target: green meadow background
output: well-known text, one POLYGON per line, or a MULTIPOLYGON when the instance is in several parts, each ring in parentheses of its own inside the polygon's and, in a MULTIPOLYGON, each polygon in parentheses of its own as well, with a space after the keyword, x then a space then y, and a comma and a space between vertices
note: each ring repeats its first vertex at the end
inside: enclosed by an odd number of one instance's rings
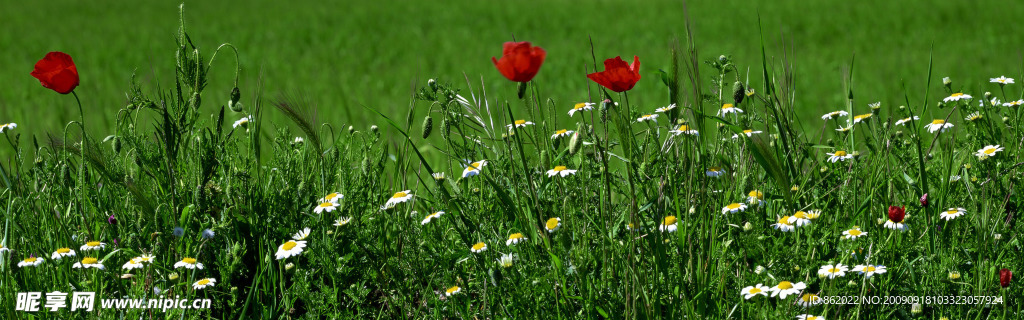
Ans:
MULTIPOLYGON (((241 49, 243 103, 250 106, 259 73, 263 73, 264 98, 272 100, 283 94, 304 95, 317 104, 322 121, 336 126, 381 124, 363 105, 402 119, 414 88, 433 77, 465 87, 466 76, 478 87, 482 79, 492 100, 513 97, 515 88, 492 66, 491 57, 500 55, 502 43, 513 39, 531 41, 549 51, 547 59, 536 80, 544 97, 551 97, 566 110, 574 103, 588 99, 587 69, 591 59, 590 38, 598 61, 615 56, 640 56, 642 79, 630 94, 630 100, 648 110, 668 103, 657 69, 669 70, 670 44, 677 39, 683 40, 687 15, 693 26, 701 60, 730 54, 744 72, 749 65, 750 79, 760 79, 760 35, 767 42, 770 59, 791 61, 796 75, 796 103, 803 121, 813 121, 842 104, 842 71, 856 54, 854 85, 856 89, 855 112, 866 111, 868 102, 881 101, 884 108, 897 107, 903 99, 902 82, 916 98, 922 93, 930 54, 934 56, 934 83, 944 76, 952 77, 955 87, 989 85, 981 88, 964 87, 975 94, 998 89, 986 80, 1003 74, 1020 80, 1024 7, 1003 1, 692 1, 588 1, 566 0, 522 1, 185 1, 186 25, 194 43, 208 54, 224 41, 241 49)), ((85 105, 90 134, 101 138, 111 133, 114 114, 122 105, 131 73, 136 73, 146 89, 171 89, 179 1, 53 1, 4 1, 0 6, 5 32, 0 33, 0 123, 17 122, 21 133, 34 134, 57 133, 78 116, 73 97, 53 94, 29 75, 34 63, 50 51, 65 51, 74 57, 83 81, 77 90, 85 105)), ((211 114, 228 100, 235 60, 227 51, 214 61, 211 82, 202 99, 211 114)), ((274 109, 264 114, 274 123, 286 125, 283 116, 274 109)), ((818 129, 817 121, 803 128, 818 129)))

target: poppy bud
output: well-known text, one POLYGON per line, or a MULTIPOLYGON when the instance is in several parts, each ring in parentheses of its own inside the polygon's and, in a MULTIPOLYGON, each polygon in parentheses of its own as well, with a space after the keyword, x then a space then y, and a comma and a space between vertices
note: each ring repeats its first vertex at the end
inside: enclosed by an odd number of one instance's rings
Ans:
POLYGON ((570 138, 569 146, 569 154, 571 155, 575 155, 579 150, 580 143, 579 138, 579 133, 577 132, 572 134, 574 135, 570 138))
POLYGON ((734 101, 737 106, 742 102, 745 96, 745 90, 744 85, 741 81, 736 81, 733 86, 733 95, 734 101))
POLYGON ((199 108, 199 107, 201 104, 201 96, 198 92, 193 95, 193 99, 192 104, 193 108, 199 108))
POLYGON ((243 104, 239 102, 235 102, 229 101, 228 104, 229 109, 234 112, 242 112, 243 110, 243 104))
POLYGON ((888 217, 890 221, 899 223, 904 221, 905 215, 905 207, 889 206, 888 211, 888 217))
POLYGON ((121 138, 115 136, 113 139, 112 144, 112 148, 115 153, 119 153, 122 148, 121 138))
POLYGON ((229 104, 233 104, 238 102, 240 99, 240 91, 238 87, 237 86, 232 89, 232 90, 230 94, 230 100, 229 104))
POLYGON ((364 174, 364 175, 369 173, 371 169, 371 162, 369 158, 365 156, 364 157, 361 164, 361 168, 364 174))
POLYGON ((432 119, 430 116, 426 116, 423 123, 422 128, 422 138, 427 139, 431 133, 432 129, 432 119))
POLYGON ((1005 268, 1004 268, 999 271, 1000 283, 1000 285, 1004 288, 1008 288, 1010 284, 1012 279, 1012 273, 1009 269, 1005 268))
POLYGON ((920 197, 919 201, 922 207, 927 207, 928 205, 928 194, 926 193, 920 197))

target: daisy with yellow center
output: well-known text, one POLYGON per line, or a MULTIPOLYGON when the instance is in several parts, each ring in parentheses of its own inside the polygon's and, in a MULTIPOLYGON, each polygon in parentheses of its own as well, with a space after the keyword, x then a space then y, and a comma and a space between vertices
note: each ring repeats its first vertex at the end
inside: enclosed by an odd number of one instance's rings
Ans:
POLYGON ((593 109, 594 103, 585 102, 583 103, 578 103, 574 105, 573 109, 569 110, 568 113, 570 117, 574 115, 574 113, 581 111, 588 111, 593 109))
POLYGON ((277 260, 279 260, 299 255, 303 250, 306 246, 307 241, 297 240, 289 240, 283 244, 279 246, 279 247, 275 255, 277 260))
POLYGON ((850 229, 843 232, 843 237, 842 235, 841 239, 853 240, 860 237, 867 235, 867 232, 863 232, 858 226, 854 226, 854 227, 850 229))
POLYGON ((692 130, 689 126, 685 125, 681 125, 675 129, 669 131, 669 132, 674 134, 675 135, 684 134, 693 135, 697 135, 700 133, 696 130, 692 130))
POLYGON ((136 258, 140 263, 152 263, 155 259, 155 255, 149 254, 142 254, 142 255, 136 258))
POLYGON ((508 239, 506 241, 506 245, 509 246, 517 244, 526 240, 528 239, 521 233, 514 233, 509 235, 508 239))
POLYGON ((557 130, 551 137, 552 140, 559 139, 557 138, 565 137, 569 136, 575 132, 572 130, 560 129, 562 130, 557 130))
POLYGON ((998 152, 1002 151, 1005 149, 999 145, 988 145, 978 151, 974 154, 980 159, 978 160, 983 160, 993 156, 998 152))
POLYGON ((566 166, 557 166, 552 169, 547 171, 547 176, 552 177, 557 176, 564 177, 575 174, 577 170, 573 170, 569 169, 568 170, 566 166))
POLYGON ((767 296, 768 292, 770 288, 760 283, 759 283, 754 286, 750 286, 746 287, 741 290, 741 295, 743 295, 744 299, 748 300, 758 295, 767 296))
POLYGON ((894 230, 905 231, 907 230, 907 226, 904 224, 905 218, 904 216, 904 219, 900 221, 893 221, 887 218, 886 218, 883 226, 886 228, 894 230))
POLYGON ((744 211, 747 207, 745 204, 741 203, 732 203, 722 208, 722 212, 723 214, 730 213, 734 213, 744 211))
POLYGON ((924 127, 931 133, 935 133, 937 131, 945 132, 949 128, 951 128, 955 125, 948 123, 941 119, 936 119, 932 122, 924 127))
POLYGON ((99 250, 105 248, 105 243, 97 241, 90 241, 80 247, 81 252, 82 251, 99 250))
POLYGON ((785 299, 789 295, 793 295, 797 294, 806 288, 806 286, 804 282, 793 283, 789 281, 781 281, 775 286, 770 289, 771 293, 771 297, 779 296, 780 299, 785 299))
POLYGON ((823 316, 816 316, 808 314, 801 314, 803 315, 799 315, 795 318, 798 320, 825 320, 827 319, 823 316))
POLYGON ((349 223, 352 219, 351 217, 342 217, 334 221, 333 225, 337 227, 343 226, 349 223))
POLYGON ((741 109, 737 108, 732 104, 727 103, 723 105, 721 109, 719 110, 718 115, 720 115, 724 116, 725 114, 734 113, 741 113, 745 112, 741 109))
POLYGON ((1014 107, 1022 105, 1024 105, 1024 100, 1015 100, 1017 101, 1012 101, 1001 104, 1005 107, 1014 107))
POLYGON ((807 308, 820 304, 823 299, 816 294, 806 293, 808 294, 803 294, 800 298, 796 300, 796 304, 802 307, 807 308))
POLYGON ((233 123, 233 128, 237 128, 240 126, 246 129, 247 130, 248 123, 252 121, 254 121, 253 120, 252 116, 247 116, 238 120, 233 123))
POLYGON ((100 261, 96 258, 91 257, 87 257, 76 263, 71 267, 76 268, 92 268, 103 269, 106 267, 102 263, 102 261, 100 261))
POLYGON ((658 108, 654 111, 661 113, 664 113, 673 109, 676 108, 677 105, 673 103, 665 107, 658 108))
POLYGON ((59 260, 64 257, 73 257, 76 255, 75 251, 65 247, 64 248, 60 248, 55 251, 51 256, 52 261, 53 260, 59 260))
POLYGON ((43 262, 43 258, 33 257, 29 257, 18 263, 18 267, 34 267, 39 265, 43 262))
POLYGON ((445 295, 446 297, 454 295, 460 292, 461 292, 461 288, 458 286, 452 286, 446 290, 445 295))
POLYGON ((140 262, 138 257, 131 259, 122 266, 122 269, 129 270, 135 269, 139 269, 144 267, 144 265, 140 262))
POLYGON ((954 93, 948 97, 944 98, 942 102, 948 102, 972 99, 972 96, 962 93, 957 92, 959 93, 954 93))
POLYGON ((462 177, 465 178, 472 176, 478 175, 483 167, 486 166, 487 162, 486 160, 479 160, 481 161, 474 162, 468 165, 464 170, 462 177))
POLYGON ((948 221, 966 214, 966 210, 963 208, 949 208, 949 209, 941 213, 940 214, 940 218, 948 221))
POLYGON ((831 153, 825 153, 830 156, 827 161, 834 163, 838 161, 844 161, 855 158, 852 154, 850 154, 843 150, 837 150, 831 153))
POLYGON ((851 130, 852 130, 853 127, 854 126, 850 125, 846 127, 842 127, 834 130, 838 131, 836 132, 847 132, 851 130))
POLYGON ((871 103, 867 106, 870 106, 868 107, 874 110, 880 109, 881 104, 879 103, 881 102, 873 102, 875 103, 871 103))
POLYGON ((830 120, 836 118, 840 116, 846 116, 849 114, 845 111, 834 111, 823 115, 820 119, 826 120, 830 120))
POLYGON ((707 169, 705 173, 709 177, 718 177, 724 174, 724 170, 721 168, 716 166, 712 166, 707 169))
POLYGON ((844 265, 840 263, 839 264, 831 265, 832 264, 822 266, 818 271, 818 275, 824 277, 828 277, 829 279, 833 279, 837 277, 841 277, 845 276, 845 272, 849 271, 849 267, 844 265))
POLYGON ((2 244, 0 244, 0 253, 7 251, 8 251, 11 250, 2 244))
POLYGON ((745 95, 749 97, 749 96, 753 96, 756 92, 755 89, 748 89, 745 91, 745 95))
POLYGON ((800 227, 811 224, 811 220, 807 212, 801 211, 796 211, 788 220, 789 223, 797 227, 800 227))
POLYGON ((326 211, 327 212, 331 212, 337 209, 340 205, 338 203, 329 201, 327 202, 323 202, 318 205, 314 208, 314 212, 320 214, 326 211))
POLYGON ((561 219, 557 217, 553 217, 553 218, 548 219, 545 224, 545 228, 547 232, 552 233, 558 230, 561 226, 561 219))
POLYGON ((779 219, 777 223, 771 225, 774 228, 780 230, 784 232, 790 232, 794 231, 796 227, 790 222, 791 216, 784 216, 779 219))
POLYGON ((761 191, 754 189, 756 190, 749 191, 747 200, 748 204, 753 205, 759 205, 763 204, 764 195, 761 191))
POLYGON ((511 130, 513 129, 513 125, 517 128, 524 128, 529 125, 534 125, 534 123, 529 121, 523 120, 518 120, 514 121, 514 124, 507 125, 508 129, 511 130))
POLYGON ((421 225, 425 225, 432 221, 434 219, 436 219, 440 217, 446 212, 443 211, 439 211, 428 215, 421 221, 421 225))
POLYGON ((410 200, 413 196, 410 190, 405 190, 396 193, 390 198, 386 201, 385 207, 390 208, 398 204, 403 203, 410 200))
MULTIPOLYGON (((748 136, 746 137, 751 137, 755 134, 758 134, 763 132, 761 131, 756 131, 752 129, 742 130, 742 134, 748 136)), ((731 137, 734 139, 741 137, 738 135, 740 134, 735 134, 731 137)))
POLYGON ((865 277, 869 278, 875 274, 879 274, 886 273, 887 271, 886 267, 881 265, 858 265, 851 270, 865 275, 865 277))
POLYGON ((5 131, 13 129, 17 127, 17 124, 15 123, 8 123, 6 124, 0 125, 0 133, 4 133, 5 131))
POLYGON ((322 203, 327 202, 338 203, 339 200, 343 199, 344 196, 339 193, 336 192, 328 194, 317 201, 322 203))
POLYGON ((307 227, 293 235, 292 238, 294 240, 305 240, 310 234, 311 230, 307 227))
POLYGON ((964 119, 967 121, 971 121, 971 122, 982 119, 982 114, 981 116, 980 112, 974 112, 970 114, 964 119))
POLYGON ((1012 78, 1008 78, 1004 76, 1001 76, 997 78, 990 78, 990 82, 999 84, 1000 86, 1008 84, 1012 84, 1014 83, 1014 79, 1012 78))
POLYGON ((905 126, 905 124, 911 122, 913 119, 913 121, 920 120, 920 118, 916 116, 912 116, 914 117, 909 117, 898 120, 895 123, 895 125, 900 125, 905 126))
POLYGON ((677 230, 677 218, 674 216, 668 216, 663 219, 663 223, 659 226, 659 230, 663 232, 667 232, 672 233, 677 230))
POLYGON ((512 267, 515 259, 516 259, 516 255, 512 254, 502 254, 502 256, 496 260, 501 267, 506 268, 512 267))
POLYGON ((200 269, 204 269, 204 265, 193 258, 185 257, 180 261, 174 264, 174 268, 200 269))
POLYGON ((487 250, 487 246, 486 243, 482 242, 478 242, 471 247, 471 251, 475 253, 479 253, 483 252, 487 250))
POLYGON ((873 115, 870 113, 866 114, 863 114, 854 116, 853 120, 854 124, 858 123, 871 117, 873 115))
POLYGON ((196 290, 200 290, 205 288, 214 286, 216 284, 216 280, 213 278, 205 278, 195 282, 192 287, 196 290))
POLYGON ((640 116, 642 117, 637 118, 637 122, 652 121, 656 121, 656 120, 658 116, 657 114, 648 114, 644 115, 640 116))

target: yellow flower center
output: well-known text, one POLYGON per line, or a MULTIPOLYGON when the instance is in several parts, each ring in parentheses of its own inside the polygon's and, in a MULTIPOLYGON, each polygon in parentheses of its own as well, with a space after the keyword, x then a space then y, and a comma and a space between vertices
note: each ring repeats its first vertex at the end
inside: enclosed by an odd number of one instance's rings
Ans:
POLYGON ((681 125, 678 129, 678 131, 688 131, 688 129, 689 129, 687 125, 681 125))
POLYGON ((678 219, 674 216, 668 216, 664 218, 663 225, 671 225, 676 224, 677 220, 678 219))
POLYGON ((748 195, 749 197, 759 199, 763 199, 763 193, 758 190, 754 190, 748 193, 748 195))
POLYGON ((948 214, 954 214, 958 212, 957 210, 951 209, 946 212, 948 214))
POLYGON ((866 272, 872 272, 876 271, 876 268, 872 266, 867 266, 865 269, 866 272))
POLYGON ((748 135, 752 134, 753 130, 751 129, 747 129, 749 130, 743 130, 743 134, 744 133, 748 135))
POLYGON ((760 289, 755 287, 750 289, 749 294, 756 294, 761 292, 764 291, 760 289))
POLYGON ((521 233, 514 233, 509 236, 509 240, 521 239, 524 238, 523 234, 521 233))
POLYGON ((734 107, 734 105, 732 104, 724 104, 722 107, 722 109, 730 109, 734 107))
POLYGON ((205 285, 211 282, 207 279, 203 279, 201 280, 200 280, 195 284, 200 285, 205 285))
POLYGON ((332 200, 339 195, 337 194, 339 193, 331 193, 324 197, 324 199, 328 200, 328 201, 332 200))
POLYGON ((643 115, 642 118, 650 118, 653 116, 649 114, 646 115, 643 115))
POLYGON ((98 260, 97 258, 89 257, 85 258, 80 262, 84 265, 95 264, 96 264, 98 260))
POLYGON ((564 134, 568 132, 567 131, 566 129, 562 129, 557 131, 556 130, 556 135, 564 134))
POLYGON ((862 234, 863 232, 859 230, 855 229, 850 229, 852 230, 848 230, 849 235, 854 236, 858 236, 862 234))
POLYGON ((282 245, 282 249, 286 250, 291 250, 297 246, 297 243, 294 241, 289 241, 282 245))
POLYGON ((797 211, 793 216, 797 218, 804 219, 807 217, 805 212, 803 211, 797 211))
POLYGON ((524 120, 516 120, 515 123, 515 125, 523 125, 527 122, 524 120))
POLYGON ((458 286, 454 286, 449 288, 445 291, 449 294, 457 292, 460 288, 458 286))
POLYGON ((34 257, 30 257, 25 259, 24 258, 23 262, 31 263, 35 262, 38 258, 34 257))
POLYGON ((553 230, 558 227, 558 226, 560 222, 558 218, 550 218, 546 223, 545 225, 548 230, 553 230))
POLYGON ((932 124, 935 125, 940 125, 945 123, 945 121, 940 119, 935 119, 937 120, 933 120, 932 124))
POLYGON ((196 264, 197 260, 193 258, 187 258, 187 257, 181 260, 183 261, 180 262, 183 262, 187 264, 196 264))
POLYGON ((839 157, 843 157, 848 155, 847 152, 840 150, 838 150, 834 152, 834 156, 839 157))
POLYGON ((470 168, 474 169, 478 169, 481 168, 481 163, 483 162, 475 162, 471 164, 470 163, 470 168))
POLYGON ((323 203, 322 203, 318 206, 321 207, 332 207, 333 205, 333 203, 327 202, 323 203))
POLYGON ((965 95, 962 93, 955 93, 950 96, 951 97, 959 97, 965 95))
POLYGON ((100 243, 101 242, 97 241, 86 242, 86 246, 92 247, 96 247, 100 245, 100 243))
POLYGON ((717 172, 721 170, 720 167, 714 166, 709 168, 708 167, 708 171, 713 172, 717 172))
POLYGON ((842 270, 839 269, 837 268, 832 268, 827 270, 830 273, 836 273, 842 270))
POLYGON ((989 155, 990 155, 995 153, 997 149, 995 148, 988 148, 984 150, 983 149, 983 153, 989 155))
POLYGON ((800 298, 805 302, 810 302, 813 300, 817 300, 817 295, 811 294, 805 294, 800 298))
POLYGON ((741 204, 737 203, 733 203, 726 206, 726 208, 730 210, 734 210, 740 208, 741 206, 741 204))
POLYGON ((855 120, 860 120, 868 118, 872 116, 872 114, 861 114, 863 115, 859 115, 855 116, 855 120))
POLYGON ((478 243, 472 246, 472 248, 474 251, 478 251, 484 249, 486 246, 486 244, 482 242, 478 242, 478 243))
POLYGON ((70 252, 70 249, 68 248, 59 248, 59 249, 55 251, 60 254, 64 254, 70 252))
POLYGON ((579 110, 584 108, 588 105, 585 103, 577 103, 574 107, 575 110, 579 110))
POLYGON ((408 195, 404 192, 398 192, 394 194, 392 198, 400 198, 405 197, 408 195))
POLYGON ((779 283, 777 287, 784 290, 793 288, 793 284, 791 282, 787 281, 783 281, 779 283))
POLYGON ((789 221, 790 216, 784 216, 778 220, 778 223, 781 224, 789 225, 788 219, 789 221))
POLYGON ((566 166, 565 166, 557 166, 552 170, 556 172, 560 172, 568 169, 567 168, 566 166))

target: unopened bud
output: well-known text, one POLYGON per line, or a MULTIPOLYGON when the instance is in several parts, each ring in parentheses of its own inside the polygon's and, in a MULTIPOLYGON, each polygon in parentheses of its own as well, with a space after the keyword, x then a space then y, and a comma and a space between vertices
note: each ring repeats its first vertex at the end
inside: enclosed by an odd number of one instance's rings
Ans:
POLYGON ((370 129, 372 133, 377 134, 379 133, 379 128, 375 125, 371 125, 370 129))
POLYGON ((952 84, 952 82, 950 78, 949 77, 945 77, 941 80, 943 81, 943 85, 948 89, 950 89, 952 84))
POLYGON ((436 92, 438 89, 437 84, 435 79, 429 79, 427 83, 428 86, 431 90, 436 92))
POLYGON ((757 265, 754 271, 756 274, 760 274, 764 272, 765 270, 765 268, 763 266, 757 265))
POLYGON ((743 100, 745 96, 745 90, 744 85, 741 81, 736 81, 733 86, 733 96, 735 105, 740 105, 740 104, 743 100))
POLYGON ((242 112, 243 110, 243 104, 240 102, 233 102, 229 100, 228 104, 228 108, 232 111, 237 113, 238 112, 242 112))
POLYGON ((753 225, 748 221, 743 226, 743 230, 745 231, 749 231, 753 229, 753 225))
POLYGON ((920 198, 919 201, 922 207, 927 207, 928 205, 928 193, 924 193, 920 198))
POLYGON ((575 131, 572 136, 569 143, 569 150, 568 150, 570 155, 575 155, 579 150, 580 142, 579 133, 575 131))
POLYGON ((423 122, 422 127, 422 138, 427 139, 431 133, 432 129, 432 119, 430 116, 426 116, 423 122))
POLYGON ((985 91, 984 96, 985 101, 991 101, 992 99, 992 93, 990 92, 986 92, 985 91))

